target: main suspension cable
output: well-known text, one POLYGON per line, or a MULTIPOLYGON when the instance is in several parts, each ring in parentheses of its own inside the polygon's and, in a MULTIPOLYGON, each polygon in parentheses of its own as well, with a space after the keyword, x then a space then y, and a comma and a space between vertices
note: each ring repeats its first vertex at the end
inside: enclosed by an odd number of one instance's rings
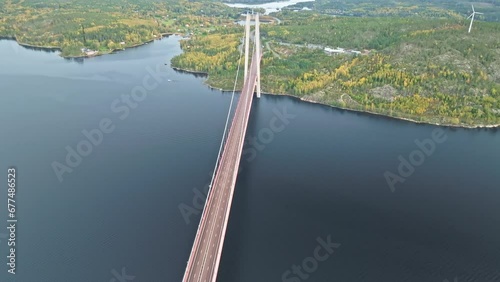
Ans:
MULTIPOLYGON (((207 198, 209 194, 210 196, 210 191, 211 191, 215 176, 219 163, 221 157, 221 153, 226 140, 226 136, 233 103, 236 90, 238 78, 240 71, 241 62, 244 46, 242 46, 241 45, 240 51, 237 70, 236 75, 230 103, 227 116, 226 119, 224 130, 221 142, 219 149, 215 166, 212 176, 211 183, 210 181, 209 189, 207 193, 207 198)), ((244 45, 244 38, 243 40, 243 45, 244 45)))

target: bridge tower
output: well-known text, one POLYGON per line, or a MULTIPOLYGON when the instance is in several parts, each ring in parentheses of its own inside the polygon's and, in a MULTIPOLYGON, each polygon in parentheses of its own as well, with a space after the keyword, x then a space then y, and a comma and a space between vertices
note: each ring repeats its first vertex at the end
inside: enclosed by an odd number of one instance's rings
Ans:
POLYGON ((246 81, 248 72, 249 56, 250 34, 250 15, 247 11, 246 19, 245 32, 245 39, 244 44, 245 52, 244 71, 244 78, 246 81))
MULTIPOLYGON (((250 20, 251 16, 247 13, 246 17, 245 34, 245 42, 244 46, 245 50, 244 73, 244 79, 246 80, 248 75, 249 61, 249 56, 250 38, 251 34, 250 29, 250 20)), ((255 34, 254 38, 255 48, 255 55, 259 57, 256 58, 261 58, 262 54, 261 48, 260 31, 260 24, 259 15, 258 13, 254 15, 255 25, 255 34)), ((260 64, 257 64, 256 69, 257 67, 256 82, 256 90, 257 98, 260 98, 261 94, 261 83, 260 64)))
MULTIPOLYGON (((260 59, 262 55, 261 52, 260 28, 259 14, 257 13, 255 17, 255 31, 256 57, 260 59)), ((257 64, 257 76, 256 81, 257 79, 256 88, 257 98, 260 98, 261 94, 261 85, 260 68, 260 64, 261 63, 257 64)))

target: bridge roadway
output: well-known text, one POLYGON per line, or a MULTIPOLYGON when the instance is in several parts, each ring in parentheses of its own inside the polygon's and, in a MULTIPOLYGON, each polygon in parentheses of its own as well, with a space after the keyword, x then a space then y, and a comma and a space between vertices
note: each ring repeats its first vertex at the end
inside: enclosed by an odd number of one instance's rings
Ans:
POLYGON ((253 55, 249 71, 248 76, 244 84, 237 106, 216 174, 214 181, 206 202, 190 256, 182 282, 215 282, 221 257, 224 240, 229 217, 232 200, 247 127, 256 84, 257 72, 257 64, 260 64, 261 56, 253 55))

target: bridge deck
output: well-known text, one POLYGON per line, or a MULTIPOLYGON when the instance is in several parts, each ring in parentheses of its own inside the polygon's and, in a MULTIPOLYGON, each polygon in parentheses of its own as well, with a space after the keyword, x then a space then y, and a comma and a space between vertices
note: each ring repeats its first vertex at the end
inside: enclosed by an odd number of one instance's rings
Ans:
POLYGON ((215 282, 220 261, 233 195, 247 127, 256 83, 257 64, 260 64, 260 56, 253 55, 251 64, 247 79, 244 83, 243 89, 236 109, 228 136, 210 193, 207 199, 190 256, 184 277, 183 282, 215 282))

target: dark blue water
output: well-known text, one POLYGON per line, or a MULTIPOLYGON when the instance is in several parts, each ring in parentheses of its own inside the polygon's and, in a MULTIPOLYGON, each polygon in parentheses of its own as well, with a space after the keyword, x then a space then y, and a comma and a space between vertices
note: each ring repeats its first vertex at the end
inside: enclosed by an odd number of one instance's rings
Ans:
MULTIPOLYGON (((0 251, 0 281, 42 282, 91 281, 181 281, 196 230, 200 214, 182 215, 180 208, 198 212, 196 194, 208 183, 215 160, 231 94, 209 90, 203 83, 203 78, 176 72, 166 65, 174 55, 179 54, 178 38, 168 38, 145 46, 110 55, 78 61, 65 60, 52 53, 25 49, 10 41, 0 41, 0 251), (18 168, 16 275, 8 274, 6 185, 7 167, 12 165, 18 168), (110 131, 90 149, 81 147, 86 154, 71 168, 66 161, 67 149, 77 151, 79 144, 88 139, 81 132, 99 128, 102 121, 110 131), (63 173, 61 183, 52 166, 55 161, 73 171, 63 173), (140 102, 121 100, 133 93, 140 95, 140 102), (140 93, 145 76, 150 89, 140 93), (158 81, 151 79, 150 70, 159 74, 158 81)), ((321 281, 441 282, 445 281, 500 281, 500 131, 440 128, 344 111, 302 102, 288 97, 265 96, 255 101, 247 136, 254 141, 247 144, 239 176, 218 279, 223 282, 321 281), (414 141, 432 139, 434 130, 440 130, 442 143, 434 142, 434 150, 428 155, 413 153, 418 148, 414 141), (411 175, 402 177, 398 172, 399 155, 408 160, 410 155, 422 162, 411 175), (320 240, 327 241, 329 237, 336 246, 332 254, 321 248, 322 261, 313 258, 320 240), (384 176, 389 171, 405 180, 395 184, 393 193, 384 176)))

